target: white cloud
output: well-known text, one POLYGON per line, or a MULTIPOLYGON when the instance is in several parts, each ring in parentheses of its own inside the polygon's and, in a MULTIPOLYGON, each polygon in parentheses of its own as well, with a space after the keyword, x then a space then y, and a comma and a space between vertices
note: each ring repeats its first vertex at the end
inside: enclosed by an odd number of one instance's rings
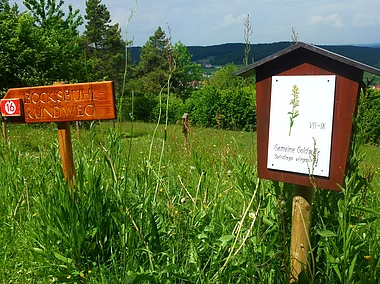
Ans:
POLYGON ((334 27, 340 28, 344 27, 344 25, 341 19, 338 14, 332 14, 327 17, 327 21, 328 23, 332 23, 334 27))
POLYGON ((338 14, 332 14, 326 17, 323 17, 319 15, 314 15, 310 17, 309 24, 321 24, 319 23, 329 24, 333 25, 335 27, 340 28, 344 27, 344 24, 341 18, 338 14))
MULTIPOLYGON (((137 1, 115 0, 103 0, 111 13, 112 23, 119 22, 125 37, 128 31, 128 39, 134 38, 134 46, 142 46, 160 25, 166 31, 167 22, 172 29, 173 42, 180 41, 188 45, 210 45, 228 42, 243 42, 243 31, 247 13, 250 13, 250 22, 256 30, 251 42, 271 42, 289 40, 292 26, 296 27, 303 41, 318 44, 346 44, 376 42, 380 42, 379 26, 380 22, 380 0, 320 0, 312 1, 298 0, 240 0, 236 1, 226 0, 195 0, 191 1, 177 0, 149 1, 138 1, 138 9, 126 31, 126 25, 130 12, 130 8, 135 8, 137 1), (358 13, 368 15, 373 24, 365 26, 365 16, 358 13), (358 25, 362 25, 358 33, 358 25)), ((85 1, 74 0, 69 2, 74 3, 74 8, 80 8, 83 16, 85 12, 85 1)), ((26 9, 21 0, 9 0, 10 4, 18 3, 22 12, 26 9)), ((67 4, 64 4, 64 11, 67 12, 67 4)), ((85 25, 81 25, 81 32, 85 29, 85 25)))
POLYGON ((323 22, 323 17, 318 15, 313 15, 315 16, 311 16, 309 23, 311 24, 315 24, 318 23, 323 22))
POLYGON ((224 16, 224 20, 222 24, 220 25, 224 27, 229 26, 234 24, 238 24, 246 22, 247 14, 242 14, 235 18, 234 18, 232 14, 228 14, 224 16))
POLYGON ((375 19, 371 17, 372 16, 364 13, 359 13, 355 15, 352 23, 353 25, 354 26, 359 27, 363 27, 368 26, 374 23, 373 20, 375 19))

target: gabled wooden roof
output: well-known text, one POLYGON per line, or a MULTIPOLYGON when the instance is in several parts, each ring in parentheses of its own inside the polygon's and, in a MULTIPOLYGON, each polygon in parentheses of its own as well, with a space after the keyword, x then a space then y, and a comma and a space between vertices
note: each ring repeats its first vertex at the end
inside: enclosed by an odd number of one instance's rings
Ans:
POLYGON ((245 67, 235 73, 237 75, 246 77, 254 74, 254 70, 258 67, 276 59, 300 49, 304 49, 337 61, 350 66, 370 73, 376 75, 380 76, 380 70, 376 68, 370 66, 337 54, 316 46, 307 44, 302 42, 298 42, 298 43, 282 50, 263 59, 245 67))

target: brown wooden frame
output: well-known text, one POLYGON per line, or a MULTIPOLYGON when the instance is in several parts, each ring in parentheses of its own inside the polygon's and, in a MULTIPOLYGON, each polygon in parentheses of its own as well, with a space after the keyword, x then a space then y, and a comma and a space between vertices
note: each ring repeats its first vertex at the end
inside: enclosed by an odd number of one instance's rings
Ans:
POLYGON ((353 120, 356 114, 361 82, 364 70, 375 74, 380 75, 380 70, 371 67, 313 46, 300 43, 238 71, 236 75, 248 76, 256 73, 257 132, 258 174, 260 178, 279 181, 306 186, 312 186, 311 177, 316 187, 340 191, 343 186, 347 160, 350 154, 351 137, 353 120), (272 76, 301 76, 303 75, 336 75, 336 82, 331 150, 330 171, 329 177, 309 176, 309 175, 270 169, 267 168, 270 111, 271 97, 272 76))

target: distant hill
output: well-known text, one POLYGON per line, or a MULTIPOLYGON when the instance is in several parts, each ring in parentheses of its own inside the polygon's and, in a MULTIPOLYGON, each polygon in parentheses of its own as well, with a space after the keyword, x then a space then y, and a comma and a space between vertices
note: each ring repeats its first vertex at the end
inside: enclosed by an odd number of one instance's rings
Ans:
POLYGON ((376 48, 380 48, 380 43, 374 43, 370 44, 353 44, 353 46, 357 46, 368 47, 376 48))
MULTIPOLYGON (((202 63, 204 62, 213 65, 225 65, 229 63, 233 63, 239 65, 243 64, 245 45, 244 43, 226 43, 226 44, 207 46, 188 46, 188 50, 192 55, 192 61, 202 63)), ((370 47, 366 46, 348 45, 334 45, 318 46, 320 47, 333 52, 349 58, 374 67, 380 68, 380 44, 374 44, 370 47)), ((290 46, 291 42, 278 42, 276 43, 252 44, 250 54, 249 56, 250 60, 258 61, 283 49, 290 46)), ((131 51, 132 60, 135 62, 139 62, 140 47, 133 47, 131 51)))

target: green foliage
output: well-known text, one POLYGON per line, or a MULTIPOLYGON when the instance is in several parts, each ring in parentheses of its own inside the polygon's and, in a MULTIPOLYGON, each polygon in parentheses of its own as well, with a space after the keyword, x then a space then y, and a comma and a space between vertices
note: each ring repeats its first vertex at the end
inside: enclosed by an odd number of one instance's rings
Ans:
POLYGON ((0 9, 0 46, 3 54, 0 59, 0 68, 1 78, 0 89, 6 89, 10 87, 14 87, 49 84, 55 81, 61 80, 73 82, 83 79, 84 69, 81 60, 81 49, 78 43, 78 27, 82 22, 79 14, 79 10, 75 11, 69 5, 69 12, 65 19, 64 14, 61 8, 62 2, 57 4, 56 1, 41 1, 31 0, 24 3, 29 10, 25 13, 19 14, 17 6, 9 7, 9 5, 4 5, 4 9, 0 9))
POLYGON ((144 95, 136 94, 132 93, 131 97, 124 97, 118 106, 118 118, 123 121, 127 120, 150 121, 152 114, 153 109, 157 106, 157 97, 149 94, 142 94, 144 95))
POLYGON ((55 25, 55 22, 59 21, 63 18, 64 14, 61 8, 64 2, 65 1, 61 0, 57 3, 57 0, 46 0, 48 1, 40 0, 24 0, 23 3, 27 9, 31 12, 32 16, 34 17, 38 25, 42 26, 45 29, 49 29, 50 27, 55 25))
MULTIPOLYGON (((73 138, 74 157, 77 173, 72 190, 63 182, 55 125, 37 128, 24 125, 9 126, 10 145, 0 144, 0 160, 2 167, 0 174, 0 248, 0 278, 13 283, 75 282, 80 283, 201 283, 287 283, 289 278, 289 258, 292 188, 288 185, 258 179, 255 163, 255 133, 222 131, 192 127, 189 137, 189 149, 184 151, 180 125, 160 126, 153 132, 154 125, 134 122, 133 126, 124 124, 101 123, 81 132, 80 140, 73 138)), ((314 219, 311 240, 315 262, 315 283, 379 283, 379 198, 377 189, 380 184, 378 175, 371 181, 358 175, 358 164, 362 156, 354 154, 342 193, 318 190, 313 204, 314 219)))
POLYGON ((192 89, 191 83, 195 80, 199 80, 201 76, 201 72, 200 65, 196 64, 191 61, 191 56, 185 45, 178 41, 173 47, 170 40, 160 26, 158 28, 141 49, 140 60, 138 64, 132 72, 133 79, 127 83, 127 90, 134 91, 139 95, 146 93, 154 94, 158 95, 163 87, 167 84, 167 80, 170 74, 171 78, 170 87, 171 91, 179 97, 184 100, 188 97, 192 89))
POLYGON ((238 69, 235 65, 230 64, 216 71, 214 75, 206 82, 206 86, 198 90, 193 91, 190 97, 185 104, 185 109, 190 115, 190 119, 193 125, 208 127, 214 127, 220 129, 229 129, 252 130, 256 128, 256 103, 255 86, 252 82, 255 78, 250 78, 245 81, 240 77, 238 77, 234 74, 238 69))
POLYGON ((173 84, 176 93, 181 99, 186 100, 190 95, 193 90, 193 86, 201 79, 201 69, 200 65, 192 62, 191 59, 191 55, 188 50, 186 46, 181 42, 177 42, 173 48, 173 53, 176 67, 173 76, 173 84))
MULTIPOLYGON (((207 86, 193 93, 190 98, 186 102, 186 112, 189 112, 191 123, 194 125, 206 127, 212 127, 220 129, 230 129, 253 130, 256 126, 256 109, 255 105, 256 101, 255 88, 252 86, 230 88, 222 90, 212 86, 207 86)), ((236 81, 241 80, 241 78, 236 78, 236 81)))
MULTIPOLYGON (((164 104, 164 99, 160 99, 164 90, 169 90, 170 94, 168 116, 168 122, 175 122, 180 120, 183 113, 183 100, 187 99, 193 90, 193 82, 200 79, 201 71, 199 65, 191 62, 191 56, 186 47, 180 41, 173 46, 160 26, 141 49, 140 60, 139 64, 131 69, 131 78, 126 85, 126 94, 119 105, 122 120, 133 118, 138 120, 151 121, 156 120, 161 109, 164 104)), ((163 114, 161 119, 166 119, 163 114)))
MULTIPOLYGON (((33 48, 33 61, 31 65, 37 66, 35 72, 42 74, 40 81, 34 83, 41 84, 48 84, 53 82, 62 80, 71 82, 76 81, 83 75, 83 68, 80 62, 81 56, 81 49, 78 44, 78 28, 83 22, 78 10, 74 11, 70 4, 68 16, 64 19, 64 13, 61 8, 63 4, 62 0, 57 4, 57 0, 42 1, 30 0, 24 2, 38 25, 35 28, 33 42, 29 42, 33 48)), ((35 75, 31 75, 32 79, 36 81, 35 75)))
POLYGON ((315 199, 313 203, 314 209, 315 229, 312 243, 318 244, 314 250, 317 266, 316 283, 359 283, 363 282, 372 283, 377 283, 380 279, 380 273, 376 266, 380 263, 379 258, 378 239, 380 235, 379 227, 380 223, 380 219, 377 210, 371 209, 371 202, 369 198, 371 190, 376 190, 371 185, 373 174, 370 173, 362 174, 360 168, 365 155, 359 153, 359 140, 357 134, 353 138, 351 150, 351 156, 349 159, 348 171, 345 178, 345 184, 340 193, 325 191, 316 191, 315 199))
POLYGON ((165 85, 170 72, 169 69, 169 60, 172 60, 170 41, 160 26, 141 49, 140 62, 133 71, 133 79, 128 82, 126 89, 131 92, 132 91, 136 92, 136 96, 142 96, 145 94, 154 94, 157 96, 165 85))
MULTIPOLYGON (((168 105, 168 122, 171 123, 176 123, 181 121, 182 115, 183 115, 185 111, 185 107, 183 101, 179 98, 172 94, 171 94, 169 98, 168 105)), ((153 108, 150 119, 152 121, 157 120, 158 115, 160 110, 160 105, 158 100, 157 105, 153 108)), ((166 108, 166 99, 168 98, 163 98, 161 105, 164 112, 166 108)), ((161 119, 162 124, 164 122, 166 118, 166 113, 161 119)))
POLYGON ((111 21, 109 12, 105 4, 101 4, 101 0, 86 0, 86 12, 85 19, 87 20, 85 34, 86 40, 88 45, 93 45, 96 50, 103 47, 104 43, 104 38, 108 28, 111 21))
POLYGON ((380 145, 380 91, 372 89, 367 89, 363 92, 361 92, 360 97, 358 111, 358 124, 362 131, 362 141, 365 143, 380 145))
MULTIPOLYGON (((160 104, 160 99, 157 95, 146 94, 142 95, 138 95, 131 97, 123 99, 122 104, 120 104, 120 110, 118 113, 119 118, 122 120, 131 120, 146 121, 156 121, 158 117, 160 111, 160 107, 163 114, 161 118, 161 122, 164 122, 166 118, 166 114, 164 110, 166 106, 166 98, 161 98, 161 107, 160 104), (133 108, 133 114, 131 113, 133 108)), ((171 93, 169 97, 168 108, 168 123, 175 123, 180 121, 182 116, 185 111, 185 106, 182 100, 173 94, 171 93)))
POLYGON ((159 26, 153 35, 149 37, 149 39, 142 48, 140 56, 140 62, 137 68, 137 72, 143 75, 147 74, 160 67, 165 71, 167 71, 169 67, 168 58, 171 48, 170 43, 170 39, 166 37, 165 33, 160 26, 159 26))
POLYGON ((126 44, 121 37, 121 30, 118 24, 110 25, 111 21, 110 14, 105 4, 101 4, 101 0, 88 0, 86 3, 86 12, 85 19, 87 20, 86 25, 86 29, 84 33, 84 44, 87 58, 89 59, 89 63, 87 71, 88 80, 92 80, 96 81, 101 80, 111 80, 115 81, 115 87, 118 93, 120 93, 122 84, 126 58, 125 53, 126 44))
POLYGON ((208 85, 209 85, 222 90, 225 89, 238 87, 243 86, 244 81, 243 81, 241 77, 236 76, 234 73, 239 69, 236 65, 232 64, 229 64, 224 67, 216 71, 212 77, 208 80, 208 85))
POLYGON ((19 16, 18 7, 15 5, 11 8, 8 0, 2 0, 0 5, 0 48, 1 52, 0 61, 0 90, 2 91, 11 86, 16 86, 21 84, 20 79, 13 75, 17 73, 18 66, 14 63, 18 60, 22 62, 29 62, 32 56, 30 51, 24 43, 32 40, 29 39, 33 22, 32 18, 25 15, 19 16), (26 33, 21 31, 26 30, 26 33))

